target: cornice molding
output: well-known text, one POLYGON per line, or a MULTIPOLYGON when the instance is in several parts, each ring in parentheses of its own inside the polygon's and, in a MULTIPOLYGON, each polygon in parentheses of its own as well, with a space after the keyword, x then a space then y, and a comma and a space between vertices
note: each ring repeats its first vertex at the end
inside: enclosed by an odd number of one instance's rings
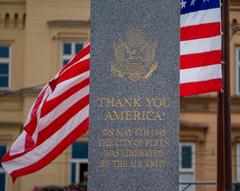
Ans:
POLYGON ((12 5, 19 4, 26 4, 26 0, 0 0, 0 4, 8 4, 12 5))
POLYGON ((19 122, 14 122, 4 121, 0 121, 0 127, 17 127, 22 128, 23 126, 23 124, 19 122))
POLYGON ((90 26, 90 20, 50 20, 46 23, 50 26, 90 26))
POLYGON ((199 143, 203 143, 205 142, 206 134, 208 130, 208 126, 206 124, 198 123, 189 123, 182 121, 180 123, 180 138, 181 142, 187 142, 191 141, 199 143))
MULTIPOLYGON (((201 96, 203 97, 185 97, 181 98, 181 112, 216 112, 217 110, 217 97, 205 97, 201 96)), ((231 111, 234 113, 240 113, 240 97, 238 96, 232 96, 231 99, 231 111)))

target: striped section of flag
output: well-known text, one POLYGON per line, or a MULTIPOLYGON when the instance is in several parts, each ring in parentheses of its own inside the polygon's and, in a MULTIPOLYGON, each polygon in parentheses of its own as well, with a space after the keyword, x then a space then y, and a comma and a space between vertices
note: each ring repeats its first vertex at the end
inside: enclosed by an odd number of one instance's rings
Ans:
POLYGON ((1 162, 4 169, 11 175, 14 181, 18 177, 32 173, 44 167, 57 157, 62 151, 75 141, 78 137, 87 132, 88 128, 89 105, 89 85, 90 55, 90 46, 89 44, 80 52, 66 65, 60 70, 57 74, 42 90, 30 109, 23 131, 4 156, 1 162))
POLYGON ((181 7, 180 28, 180 95, 183 96, 193 95, 217 91, 221 89, 222 85, 221 49, 221 9, 219 0, 180 0, 181 7))

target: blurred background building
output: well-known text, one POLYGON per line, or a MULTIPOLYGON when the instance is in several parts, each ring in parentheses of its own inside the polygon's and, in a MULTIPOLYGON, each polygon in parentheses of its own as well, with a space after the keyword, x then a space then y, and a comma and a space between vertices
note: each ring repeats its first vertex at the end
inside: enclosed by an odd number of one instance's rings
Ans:
MULTIPOLYGON (((21 132, 27 113, 43 84, 49 81, 58 70, 62 66, 68 62, 84 45, 89 40, 90 28, 90 0, 0 0, 0 158, 10 145, 21 132)), ((180 176, 180 181, 190 182, 207 181, 216 181, 217 165, 217 147, 216 143, 217 133, 217 98, 215 93, 200 96, 184 97, 181 101, 180 150, 179 154, 180 164, 179 168, 180 176)), ((86 134, 76 142, 48 166, 41 170, 33 174, 18 179, 14 185, 11 183, 11 179, 0 166, 0 191, 31 191, 35 186, 56 185, 67 185, 73 183, 78 183, 84 181, 87 174, 88 160, 88 139, 86 134)), ((232 119, 232 169, 234 181, 240 181, 240 31, 240 0, 231 0, 230 6, 231 40, 230 50, 231 54, 231 83, 232 119)), ((186 191, 209 191, 216 190, 215 185, 196 186, 192 185, 186 191)), ((186 187, 182 185, 180 189, 186 187)))

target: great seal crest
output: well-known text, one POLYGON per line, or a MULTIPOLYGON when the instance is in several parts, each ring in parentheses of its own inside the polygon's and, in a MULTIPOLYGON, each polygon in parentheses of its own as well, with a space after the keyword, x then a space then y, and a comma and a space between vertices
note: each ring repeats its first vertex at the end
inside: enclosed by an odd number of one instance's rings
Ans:
POLYGON ((155 54, 156 44, 150 40, 147 40, 145 37, 144 31, 139 29, 130 29, 127 33, 125 38, 114 42, 115 61, 111 66, 111 70, 114 75, 121 78, 135 82, 148 79, 152 74, 158 67, 158 63, 155 60, 155 54))

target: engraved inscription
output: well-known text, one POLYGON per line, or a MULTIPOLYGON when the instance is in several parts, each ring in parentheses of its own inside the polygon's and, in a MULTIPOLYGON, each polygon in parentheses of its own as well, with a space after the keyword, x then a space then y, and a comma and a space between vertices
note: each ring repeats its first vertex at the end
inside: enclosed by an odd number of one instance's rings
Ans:
POLYGON ((99 166, 102 168, 144 168, 163 169, 167 166, 167 162, 165 159, 166 153, 171 145, 171 143, 168 137, 167 129, 161 125, 161 121, 167 120, 166 112, 171 105, 171 101, 170 98, 154 97, 148 97, 144 98, 138 97, 132 97, 130 98, 126 97, 122 98, 106 97, 99 97, 96 101, 98 107, 102 108, 101 119, 111 123, 119 121, 159 121, 159 126, 148 127, 130 126, 120 126, 102 127, 101 136, 97 141, 97 145, 102 152, 102 157, 99 161, 99 166))

